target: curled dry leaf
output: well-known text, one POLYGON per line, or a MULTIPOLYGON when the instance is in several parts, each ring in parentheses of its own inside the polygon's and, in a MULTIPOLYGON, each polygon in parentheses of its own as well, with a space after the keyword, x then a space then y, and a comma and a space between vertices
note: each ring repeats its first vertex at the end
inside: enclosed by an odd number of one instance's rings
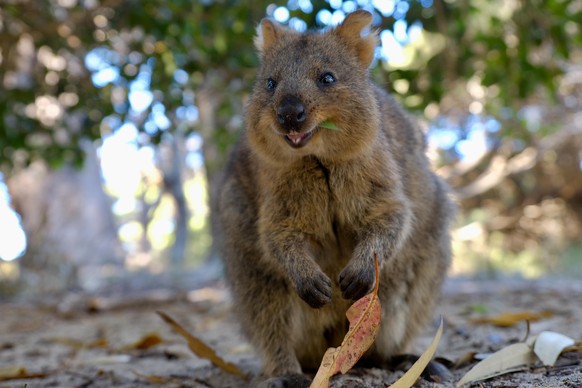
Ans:
POLYGON ((236 365, 226 361, 216 354, 214 350, 202 341, 191 334, 166 313, 157 310, 157 313, 171 328, 187 340, 189 349, 197 356, 209 360, 212 364, 226 372, 236 375, 246 379, 249 377, 236 365))
POLYGON ((534 352, 544 365, 549 366, 553 366, 562 352, 567 348, 575 344, 575 341, 571 338, 559 333, 548 331, 544 331, 538 335, 533 348, 534 352))
POLYGON ((349 323, 349 329, 344 338, 340 346, 336 348, 330 348, 326 351, 319 369, 311 385, 312 388, 329 387, 329 379, 334 375, 339 372, 343 374, 350 370, 366 351, 373 344, 379 329, 381 318, 381 308, 378 296, 379 276, 378 262, 377 255, 374 255, 376 275, 375 288, 371 293, 363 297, 357 301, 350 307, 346 313, 349 323))
POLYGON ((459 387, 465 384, 476 382, 500 375, 520 370, 526 366, 534 363, 537 359, 533 351, 530 343, 517 343, 508 346, 492 354, 477 364, 463 376, 456 386, 459 387))
POLYGON ((540 359, 544 365, 550 366, 554 364, 561 353, 568 350, 571 346, 575 344, 574 340, 562 334, 548 331, 544 331, 537 336, 531 337, 527 341, 510 345, 489 356, 477 364, 457 383, 457 387, 466 384, 478 381, 516 371, 532 365, 540 359))

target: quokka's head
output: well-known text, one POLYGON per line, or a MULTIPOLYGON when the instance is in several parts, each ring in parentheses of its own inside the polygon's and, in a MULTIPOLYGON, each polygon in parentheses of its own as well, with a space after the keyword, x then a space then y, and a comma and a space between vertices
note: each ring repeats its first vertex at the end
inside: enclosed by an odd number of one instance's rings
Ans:
POLYGON ((377 41, 376 33, 368 30, 373 16, 365 11, 357 11, 348 15, 343 23, 332 29, 322 32, 299 33, 266 19, 261 22, 255 42, 261 61, 256 83, 246 113, 247 129, 249 140, 258 153, 274 162, 287 163, 295 158, 312 155, 329 160, 348 160, 367 149, 374 139, 379 126, 378 106, 370 80, 368 68, 373 59, 377 41), (329 122, 336 128, 329 129, 329 122))

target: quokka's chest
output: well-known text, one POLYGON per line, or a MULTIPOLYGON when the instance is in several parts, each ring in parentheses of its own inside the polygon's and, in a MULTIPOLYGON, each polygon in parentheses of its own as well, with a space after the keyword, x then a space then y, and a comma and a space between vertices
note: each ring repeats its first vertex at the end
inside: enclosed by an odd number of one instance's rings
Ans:
POLYGON ((338 227, 347 232, 361 223, 362 218, 366 217, 373 202, 374 185, 373 180, 367 177, 365 171, 357 171, 354 166, 350 172, 336 167, 328 167, 317 161, 309 163, 300 170, 293 170, 275 177, 267 177, 267 184, 271 185, 271 189, 267 194, 267 202, 276 203, 286 217, 286 223, 294 220, 307 230, 324 229, 337 233, 338 227))

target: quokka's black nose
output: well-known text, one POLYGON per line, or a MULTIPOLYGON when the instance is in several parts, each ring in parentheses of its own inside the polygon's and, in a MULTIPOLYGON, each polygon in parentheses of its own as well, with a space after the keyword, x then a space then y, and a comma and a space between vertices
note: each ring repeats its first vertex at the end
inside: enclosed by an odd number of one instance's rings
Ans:
POLYGON ((292 95, 288 95, 283 98, 280 104, 277 109, 277 116, 278 122, 286 127, 296 127, 306 119, 305 107, 299 99, 292 95))

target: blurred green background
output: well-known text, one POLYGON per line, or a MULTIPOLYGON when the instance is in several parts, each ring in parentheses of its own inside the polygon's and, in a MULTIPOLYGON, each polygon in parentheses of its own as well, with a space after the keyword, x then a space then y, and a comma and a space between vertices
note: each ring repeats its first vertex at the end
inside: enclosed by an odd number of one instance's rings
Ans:
POLYGON ((134 289, 159 285, 186 287, 221 276, 212 244, 209 202, 229 149, 243 128, 243 111, 258 63, 252 42, 256 26, 265 15, 296 29, 327 28, 342 21, 346 13, 362 8, 372 12, 381 41, 371 73, 376 82, 392 92, 418 119, 429 139, 429 155, 436 169, 453 187, 462 211, 453 231, 455 255, 452 276, 494 277, 508 274, 529 277, 547 275, 582 276, 582 0, 541 0, 357 0, 230 1, 226 0, 0 0, 0 298, 77 289, 89 291, 134 289))

